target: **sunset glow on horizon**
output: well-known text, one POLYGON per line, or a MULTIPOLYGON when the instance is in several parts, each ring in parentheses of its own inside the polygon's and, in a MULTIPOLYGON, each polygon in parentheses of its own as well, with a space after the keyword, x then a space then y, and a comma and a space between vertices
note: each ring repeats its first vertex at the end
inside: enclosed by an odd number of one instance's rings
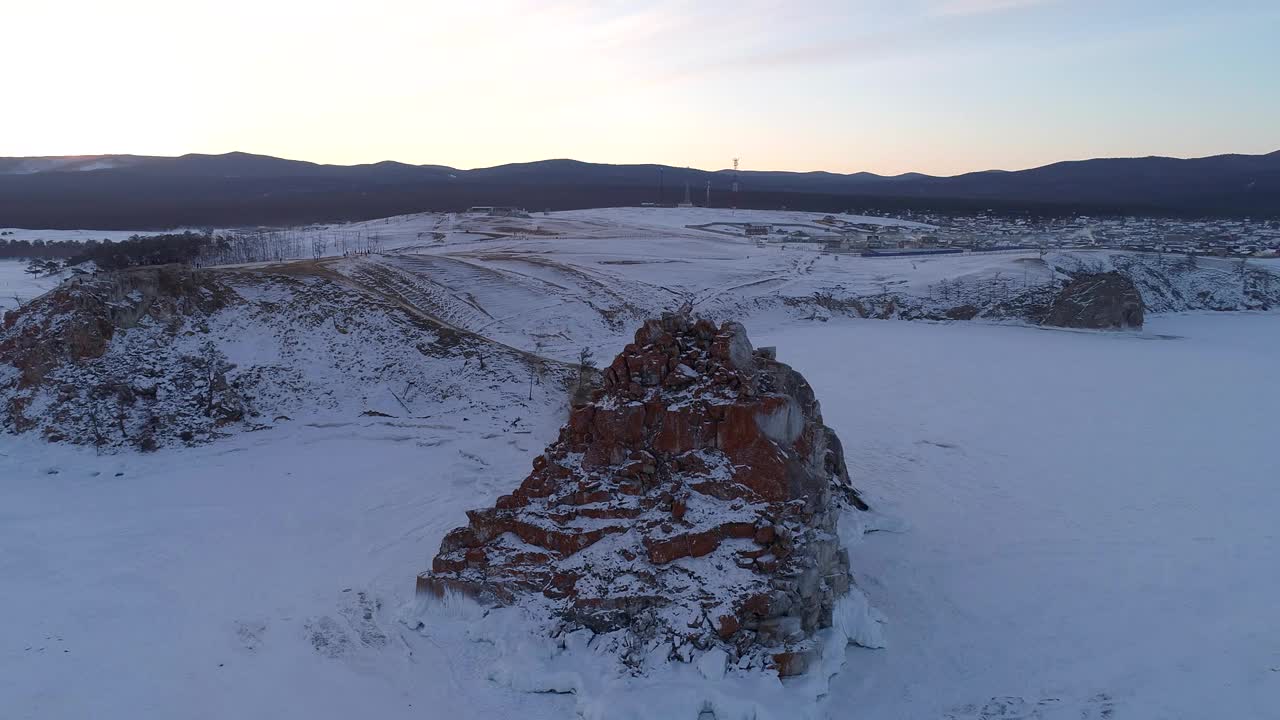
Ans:
POLYGON ((387 160, 468 168, 552 158, 724 168, 737 156, 748 169, 950 174, 993 168, 1016 169, 1087 157, 1271 152, 1280 148, 1280 95, 1275 86, 1280 4, 1260 1, 1208 4, 1186 1, 955 0, 774 2, 475 2, 236 0, 27 3, 5 10, 6 107, 0 121, 0 156, 251 152, 325 163, 352 164, 387 160))

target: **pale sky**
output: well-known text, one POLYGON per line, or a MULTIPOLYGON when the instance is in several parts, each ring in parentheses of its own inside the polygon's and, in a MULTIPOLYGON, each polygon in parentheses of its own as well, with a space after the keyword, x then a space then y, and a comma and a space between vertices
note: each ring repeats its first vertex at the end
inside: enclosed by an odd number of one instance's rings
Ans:
POLYGON ((1280 0, 1007 0, 623 1, 423 0, 13 0, 0 9, 0 156, 126 153, 169 155, 236 150, 345 165, 390 159, 467 168, 551 158, 723 168, 740 155, 744 169, 954 173, 991 168, 1015 169, 1086 157, 1270 152, 1280 148, 1280 0))

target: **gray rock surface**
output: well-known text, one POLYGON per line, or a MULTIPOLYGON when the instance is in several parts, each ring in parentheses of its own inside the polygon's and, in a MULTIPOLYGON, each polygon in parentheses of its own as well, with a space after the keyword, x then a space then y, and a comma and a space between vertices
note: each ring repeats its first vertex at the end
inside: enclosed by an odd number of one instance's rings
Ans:
POLYGON ((1057 295, 1043 324, 1058 327, 1095 329, 1115 329, 1142 328, 1145 307, 1141 294, 1130 279, 1116 272, 1079 275, 1057 295))

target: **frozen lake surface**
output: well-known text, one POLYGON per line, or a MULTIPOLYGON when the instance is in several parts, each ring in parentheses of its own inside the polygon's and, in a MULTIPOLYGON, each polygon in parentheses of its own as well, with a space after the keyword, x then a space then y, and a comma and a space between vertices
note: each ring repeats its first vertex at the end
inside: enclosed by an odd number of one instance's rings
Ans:
MULTIPOLYGON (((824 717, 913 718, 1280 718, 1280 624, 1274 620, 1280 568, 1280 461, 1273 448, 1280 384, 1271 380, 1280 357, 1280 314, 1193 314, 1154 317, 1140 334, 1055 331, 1016 326, 844 320, 769 328, 753 337, 806 374, 844 443, 851 474, 877 510, 900 523, 901 531, 873 533, 851 551, 855 578, 888 620, 885 650, 849 649, 847 665, 812 713, 824 717)), ((399 718, 570 717, 573 696, 520 693, 488 680, 497 650, 444 633, 417 634, 397 621, 412 598, 414 574, 427 566, 443 533, 517 483, 560 423, 559 408, 547 408, 528 434, 503 434, 502 419, 401 423, 365 418, 344 426, 296 424, 192 449, 106 455, 22 437, 0 436, 0 612, 6 619, 0 653, 0 716, 7 718, 399 718)))

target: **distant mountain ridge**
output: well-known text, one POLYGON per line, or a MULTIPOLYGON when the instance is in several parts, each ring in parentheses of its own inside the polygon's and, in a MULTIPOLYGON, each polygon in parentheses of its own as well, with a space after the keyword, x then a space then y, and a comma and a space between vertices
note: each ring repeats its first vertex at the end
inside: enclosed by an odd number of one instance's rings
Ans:
POLYGON ((118 168, 157 158, 145 156, 121 155, 93 155, 91 156, 45 156, 0 158, 0 175, 8 174, 13 175, 31 174, 45 172, 85 171, 118 168))
MULTIPOLYGON (((381 213, 458 209, 473 204, 505 204, 558 209, 651 202, 677 202, 688 184, 693 201, 702 203, 709 181, 713 205, 728 206, 734 170, 709 171, 652 164, 616 165, 557 159, 464 170, 438 165, 414 165, 392 161, 344 166, 234 152, 219 155, 191 154, 175 157, 123 155, 0 158, 0 227, 154 227, 197 224, 235 225, 313 222, 376 217, 381 213)), ((910 173, 894 176, 859 173, 738 171, 741 192, 737 200, 743 207, 789 207, 833 211, 855 206, 949 210, 992 209, 1035 212, 1162 213, 1192 215, 1280 215, 1280 153, 1260 155, 1231 154, 1189 159, 1160 157, 1095 159, 1063 162, 1020 171, 989 170, 947 177, 910 173)))

